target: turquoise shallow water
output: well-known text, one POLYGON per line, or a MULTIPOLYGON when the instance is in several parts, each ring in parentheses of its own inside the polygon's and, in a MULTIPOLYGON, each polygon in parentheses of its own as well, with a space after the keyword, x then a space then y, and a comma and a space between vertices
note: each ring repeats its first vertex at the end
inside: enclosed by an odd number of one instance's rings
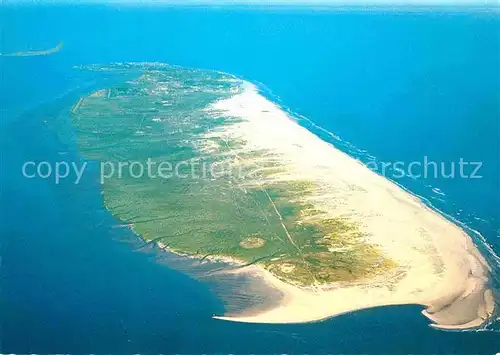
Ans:
POLYGON ((451 161, 461 158, 483 162, 482 180, 449 179, 396 180, 483 236, 474 235, 481 249, 499 251, 499 178, 498 43, 498 16, 490 14, 315 13, 299 11, 278 11, 151 9, 114 9, 95 7, 2 8, 5 38, 2 52, 52 47, 64 39, 63 51, 51 56, 1 58, 2 167, 1 225, 2 245, 2 352, 141 353, 259 352, 408 353, 491 353, 498 350, 498 323, 489 326, 487 331, 451 333, 429 329, 427 320, 419 314, 419 307, 409 306, 368 310, 313 324, 279 326, 234 324, 212 320, 210 315, 223 311, 222 303, 203 285, 158 263, 155 254, 134 252, 137 239, 125 230, 111 227, 117 222, 101 207, 100 186, 88 174, 78 187, 68 181, 56 186, 51 181, 23 179, 19 168, 25 160, 81 161, 75 146, 61 143, 55 130, 73 134, 68 121, 53 121, 83 94, 111 84, 98 76, 72 70, 73 65, 130 61, 155 61, 227 71, 262 83, 267 95, 341 138, 337 139, 304 119, 301 123, 354 156, 366 161, 421 160, 424 155, 436 160, 451 161))

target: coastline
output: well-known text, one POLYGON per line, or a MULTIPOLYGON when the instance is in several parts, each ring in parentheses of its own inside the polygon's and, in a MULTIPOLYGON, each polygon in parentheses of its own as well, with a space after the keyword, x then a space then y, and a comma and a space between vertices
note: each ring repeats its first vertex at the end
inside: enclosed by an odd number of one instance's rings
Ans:
MULTIPOLYGON (((295 323, 316 321, 357 310, 381 306, 409 304, 416 304, 427 307, 422 313, 433 322, 432 326, 443 329, 467 329, 479 327, 488 321, 495 312, 494 294, 488 285, 490 268, 470 237, 459 227, 393 182, 373 172, 356 160, 319 138, 296 122, 278 106, 264 98, 252 84, 246 83, 244 92, 217 102, 209 109, 216 112, 243 118, 243 122, 227 127, 221 132, 221 136, 246 140, 250 149, 269 149, 278 154, 290 169, 289 175, 300 176, 320 184, 326 192, 320 197, 314 196, 310 202, 335 216, 346 216, 359 222, 363 227, 367 242, 380 248, 398 263, 398 280, 391 280, 394 274, 379 275, 370 280, 350 285, 312 286, 306 289, 283 282, 261 266, 252 266, 238 272, 250 272, 285 295, 282 304, 274 309, 257 314, 228 317, 220 316, 215 318, 233 321, 263 323, 295 323)), ((287 180, 287 176, 277 178, 287 180)))
MULTIPOLYGON (((187 159, 211 158, 209 162, 223 166, 231 174, 197 180, 178 179, 167 185, 147 176, 139 183, 135 177, 112 179, 104 186, 104 203, 109 210, 145 241, 189 259, 223 263, 210 274, 246 273, 259 279, 283 296, 275 308, 247 310, 250 314, 231 312, 231 316, 218 318, 243 322, 276 323, 312 322, 361 309, 387 305, 418 304, 427 309, 422 313, 439 327, 445 329, 475 328, 487 322, 495 312, 495 299, 489 287, 489 266, 468 235, 454 223, 435 211, 396 183, 374 172, 357 160, 323 140, 293 119, 293 114, 260 94, 254 85, 230 75, 207 77, 202 73, 166 68, 165 71, 147 71, 138 79, 115 89, 116 93, 111 99, 100 91, 79 102, 73 114, 81 133, 81 143, 89 158, 104 161, 127 158, 132 150, 134 159, 146 159, 155 150, 155 160, 173 159, 182 163, 187 159), (114 118, 126 103, 136 115, 122 116, 129 132, 117 131, 114 118), (115 140, 115 150, 95 151, 96 142, 108 147, 107 135, 115 140), (179 105, 177 110, 170 107, 183 99, 198 103, 195 107, 179 105), (96 125, 94 111, 102 109, 101 104, 107 109, 96 125), (168 129, 176 134, 165 140, 168 129), (144 105, 156 105, 144 113, 144 105), (181 143, 168 144, 173 137, 181 143), (179 115, 187 117, 180 122, 176 119, 179 115), (185 199, 186 191, 195 198, 185 199), (182 85, 186 76, 192 80, 182 85), (192 133, 184 127, 195 127, 192 133), (164 100, 172 96, 178 101, 164 100), (199 218, 191 219, 194 212, 199 218)), ((259 292, 246 295, 259 298, 259 292)))

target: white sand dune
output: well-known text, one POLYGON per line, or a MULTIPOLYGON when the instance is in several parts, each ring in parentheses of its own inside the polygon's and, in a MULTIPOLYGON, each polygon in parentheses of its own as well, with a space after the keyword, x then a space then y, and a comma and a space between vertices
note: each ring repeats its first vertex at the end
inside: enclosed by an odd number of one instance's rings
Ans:
POLYGON ((346 217, 358 223, 368 243, 376 246, 399 265, 396 274, 379 276, 374 279, 355 284, 333 285, 304 289, 284 283, 262 268, 255 266, 245 269, 281 291, 285 297, 279 307, 257 314, 218 318, 242 322, 285 323, 314 321, 356 310, 384 305, 417 304, 425 306, 424 315, 434 322, 436 327, 455 329, 478 327, 490 318, 494 311, 494 295, 488 288, 489 267, 468 235, 459 227, 425 205, 419 200, 389 180, 375 173, 356 160, 325 142, 295 122, 280 108, 259 94, 256 88, 249 83, 244 91, 230 98, 216 102, 209 109, 221 114, 242 117, 244 121, 225 128, 219 135, 246 140, 248 149, 266 149, 279 156, 290 171, 277 178, 284 179, 307 179, 320 186, 320 192, 310 197, 310 203, 329 213, 329 217, 346 217))

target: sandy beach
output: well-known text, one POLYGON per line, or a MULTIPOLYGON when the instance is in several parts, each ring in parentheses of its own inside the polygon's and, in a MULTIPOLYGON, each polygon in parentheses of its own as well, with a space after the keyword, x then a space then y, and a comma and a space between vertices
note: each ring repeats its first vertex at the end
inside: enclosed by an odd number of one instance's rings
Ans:
POLYGON ((495 306, 494 294, 488 287, 489 267, 469 236, 459 227, 389 180, 375 173, 356 160, 332 146, 298 124, 282 109, 259 94, 257 89, 251 84, 245 84, 245 90, 241 93, 213 104, 208 110, 229 116, 241 117, 243 121, 229 126, 216 133, 225 138, 245 140, 247 150, 265 150, 273 152, 287 168, 287 172, 271 177, 276 180, 291 181, 298 178, 314 182, 319 188, 318 192, 309 197, 307 202, 328 213, 328 217, 342 217, 356 222, 363 233, 366 243, 375 246, 397 263, 397 268, 389 273, 355 283, 325 285, 303 288, 287 284, 259 266, 252 266, 240 271, 251 273, 284 293, 284 301, 277 307, 262 313, 220 318, 234 321, 268 323, 288 323, 316 321, 355 310, 387 305, 416 304, 426 307, 423 314, 433 322, 435 327, 450 329, 474 328, 483 324, 493 315, 495 306))

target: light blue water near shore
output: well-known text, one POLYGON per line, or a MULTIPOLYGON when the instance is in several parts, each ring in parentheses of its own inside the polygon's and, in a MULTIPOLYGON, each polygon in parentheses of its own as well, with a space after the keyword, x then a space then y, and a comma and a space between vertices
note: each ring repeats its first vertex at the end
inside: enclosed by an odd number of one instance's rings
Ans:
POLYGON ((315 324, 289 325, 234 324, 210 319, 212 314, 222 312, 222 304, 210 293, 209 288, 156 262, 153 254, 135 252, 136 237, 123 229, 113 228, 115 221, 101 205, 100 187, 92 174, 86 174, 80 185, 22 178, 21 167, 26 160, 80 161, 76 148, 59 142, 54 126, 71 133, 71 126, 51 120, 78 100, 79 95, 110 84, 94 75, 73 71, 73 65, 133 61, 154 61, 226 71, 263 84, 264 93, 289 109, 311 119, 299 121, 320 136, 363 161, 422 161, 424 155, 435 161, 451 162, 460 159, 483 162, 482 179, 398 179, 399 183, 424 198, 456 220, 481 233, 475 240, 486 255, 488 248, 500 253, 499 128, 499 15, 480 13, 348 13, 292 11, 77 7, 3 8, 1 13, 4 39, 0 53, 49 48, 64 40, 64 48, 57 54, 35 57, 0 57, 2 184, 0 200, 1 226, 2 352, 133 353, 270 352, 325 353, 493 353, 499 349, 498 322, 479 332, 445 332, 431 329, 417 306, 391 307, 362 311, 315 324))

